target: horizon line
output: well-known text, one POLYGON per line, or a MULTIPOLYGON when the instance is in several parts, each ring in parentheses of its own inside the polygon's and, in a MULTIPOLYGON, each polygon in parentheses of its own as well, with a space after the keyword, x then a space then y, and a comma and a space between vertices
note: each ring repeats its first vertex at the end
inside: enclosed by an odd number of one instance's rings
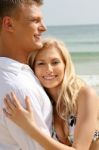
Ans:
POLYGON ((47 27, 56 26, 54 27, 59 26, 85 26, 89 25, 87 26, 92 25, 99 25, 99 23, 93 23, 89 24, 63 24, 51 25, 46 25, 47 27))

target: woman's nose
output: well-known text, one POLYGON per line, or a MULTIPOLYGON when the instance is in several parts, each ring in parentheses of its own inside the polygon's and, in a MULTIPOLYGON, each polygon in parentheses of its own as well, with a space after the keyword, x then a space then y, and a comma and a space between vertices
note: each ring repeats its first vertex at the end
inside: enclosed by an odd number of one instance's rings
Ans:
POLYGON ((50 63, 47 67, 47 71, 52 72, 53 70, 52 64, 51 66, 50 63))

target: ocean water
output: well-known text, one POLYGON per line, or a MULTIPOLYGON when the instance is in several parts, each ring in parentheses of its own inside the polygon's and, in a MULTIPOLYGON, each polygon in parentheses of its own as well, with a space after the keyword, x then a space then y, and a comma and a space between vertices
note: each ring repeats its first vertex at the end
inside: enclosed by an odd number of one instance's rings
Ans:
POLYGON ((63 42, 66 44, 66 45, 71 54, 73 62, 74 62, 75 67, 77 74, 86 75, 84 74, 91 75, 99 75, 99 25, 76 25, 74 26, 48 26, 47 28, 47 32, 45 32, 44 37, 54 37, 64 41, 63 42))

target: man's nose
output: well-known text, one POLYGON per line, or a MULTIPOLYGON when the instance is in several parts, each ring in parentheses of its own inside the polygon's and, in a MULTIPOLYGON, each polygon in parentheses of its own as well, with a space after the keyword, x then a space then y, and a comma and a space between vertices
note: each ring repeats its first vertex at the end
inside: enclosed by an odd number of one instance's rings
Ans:
POLYGON ((40 26, 40 30, 43 32, 44 32, 48 29, 47 28, 43 21, 42 21, 40 26))

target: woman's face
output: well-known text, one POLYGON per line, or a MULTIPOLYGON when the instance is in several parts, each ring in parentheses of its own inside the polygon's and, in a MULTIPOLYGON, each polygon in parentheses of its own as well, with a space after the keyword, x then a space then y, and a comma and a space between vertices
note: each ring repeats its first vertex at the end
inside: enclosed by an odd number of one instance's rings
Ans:
POLYGON ((64 75, 64 73, 65 65, 61 56, 58 49, 54 47, 50 47, 46 49, 45 48, 38 53, 35 60, 34 70, 36 75, 40 81, 43 86, 44 87, 48 89, 54 88, 60 86, 61 83, 63 79, 64 75))

